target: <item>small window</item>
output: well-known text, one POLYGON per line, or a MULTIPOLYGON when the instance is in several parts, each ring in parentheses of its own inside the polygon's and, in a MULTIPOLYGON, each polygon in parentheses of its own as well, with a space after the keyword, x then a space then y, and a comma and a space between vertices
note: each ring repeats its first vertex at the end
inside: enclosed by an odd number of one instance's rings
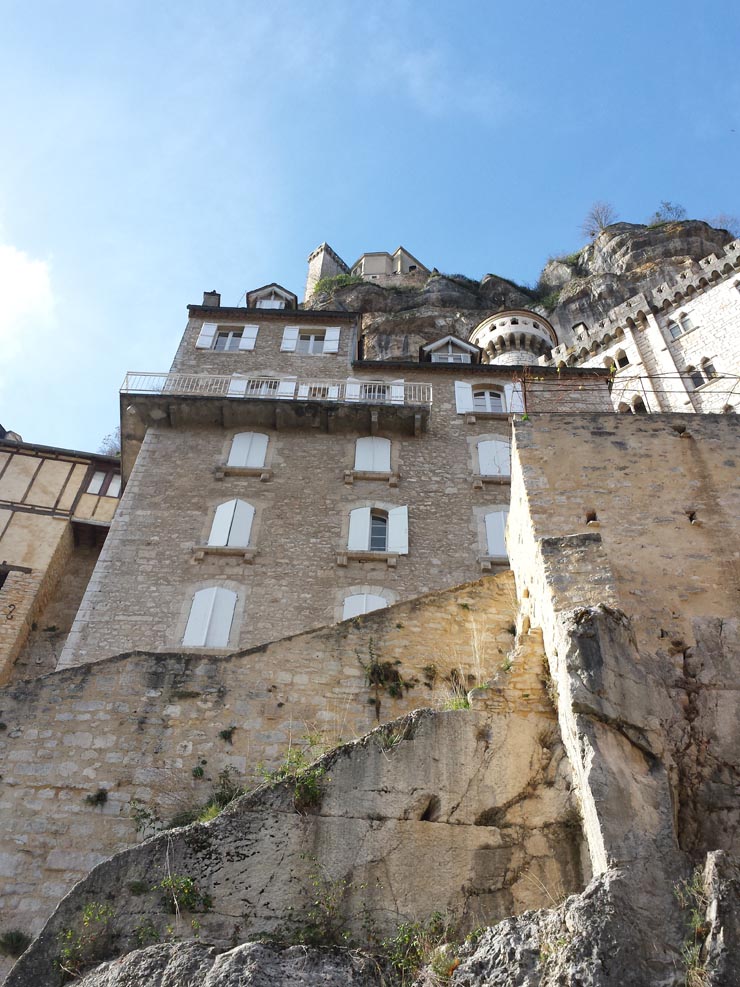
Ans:
POLYGON ((387 553, 403 555, 408 554, 408 510, 405 505, 387 510, 368 507, 357 508, 350 511, 347 547, 350 551, 387 553))
POLYGON ((391 469, 391 443, 389 439, 375 436, 357 438, 355 445, 355 453, 354 470, 362 472, 372 472, 389 473, 391 469))
POLYGON ((503 393, 491 389, 473 390, 473 410, 484 413, 503 413, 504 409, 503 393))
POLYGON ((686 333, 690 331, 695 328, 691 319, 686 314, 682 314, 679 319, 683 333, 686 333))
POLYGON ((227 463, 229 467, 258 469, 264 467, 268 441, 268 436, 261 433, 246 432, 238 433, 233 437, 227 463))
POLYGON ((701 362, 701 368, 707 380, 707 381, 715 378, 718 376, 716 370, 713 365, 709 360, 705 358, 701 362))
POLYGON ((480 476, 509 476, 511 471, 510 462, 510 446, 508 442, 503 440, 484 440, 477 443, 480 476))
POLYGON ((236 592, 219 587, 210 587, 198 591, 194 595, 184 636, 182 642, 184 646, 193 647, 226 648, 228 644, 237 597, 236 592))
POLYGON ((431 362, 438 363, 467 364, 471 364, 471 354, 464 351, 449 340, 449 342, 435 350, 431 354, 431 362))
POLYGON ((485 525, 487 554, 494 558, 507 558, 507 553, 505 539, 506 526, 508 515, 508 510, 496 510, 485 515, 485 525))
POLYGON ((694 367, 688 367, 686 372, 690 379, 694 388, 700 388, 705 382, 702 372, 694 367))
POLYGON ((356 616, 382 609, 388 607, 388 601, 384 598, 380 596, 371 594, 354 594, 344 598, 342 619, 346 620, 356 616))
POLYGON ((615 355, 615 362, 617 367, 621 369, 627 367, 630 363, 629 359, 623 350, 619 350, 615 355))
POLYGON ((239 499, 235 499, 219 505, 215 512, 207 545, 215 547, 248 547, 255 510, 252 505, 239 499))
POLYGON ((299 332, 296 348, 296 352, 306 354, 320 354, 324 352, 325 331, 305 331, 303 330, 299 332))
POLYGON ((387 550, 388 536, 388 517, 386 513, 377 511, 371 512, 370 538, 369 551, 385 552, 387 550))
POLYGON ((86 492, 90 494, 103 496, 116 497, 120 497, 121 480, 121 476, 119 472, 112 470, 96 470, 93 474, 87 486, 86 492))
POLYGON ((269 309, 284 309, 286 304, 285 300, 273 296, 270 298, 262 298, 257 300, 256 308, 269 309))
POLYGON ((387 384, 378 382, 362 383, 360 389, 361 395, 361 399, 367 402, 374 403, 386 403, 389 395, 389 387, 387 384))
POLYGON ((409 265, 408 267, 408 271, 411 272, 416 271, 417 269, 417 265, 409 265))
POLYGON ((683 331, 678 323, 670 322, 668 325, 668 329, 672 339, 677 339, 682 335, 683 331))
POLYGON ((240 342, 242 338, 242 329, 236 330, 219 330, 216 334, 213 349, 216 351, 237 351, 240 347, 240 342))
POLYGON ((632 403, 632 410, 634 414, 647 414, 648 410, 644 402, 641 397, 636 397, 632 403))
POLYGON ((248 397, 275 397, 278 391, 279 381, 275 379, 248 378, 245 382, 245 392, 248 397))

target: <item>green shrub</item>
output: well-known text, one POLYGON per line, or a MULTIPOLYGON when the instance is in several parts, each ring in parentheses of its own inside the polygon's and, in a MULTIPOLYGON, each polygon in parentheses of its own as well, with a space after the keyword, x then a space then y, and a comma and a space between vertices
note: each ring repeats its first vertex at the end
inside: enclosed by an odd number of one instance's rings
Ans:
POLYGON ((169 913, 175 914, 182 910, 189 911, 209 911, 212 906, 212 900, 210 895, 201 891, 194 879, 188 876, 175 874, 165 878, 151 890, 163 890, 162 904, 169 913))
POLYGON ((72 979, 77 977, 83 969, 106 957, 111 945, 111 923, 115 913, 111 906, 97 902, 91 902, 83 907, 81 929, 66 928, 58 933, 57 938, 60 949, 56 962, 65 979, 72 979))
POLYGON ((19 930, 15 929, 0 934, 0 954, 16 958, 22 954, 30 944, 32 940, 31 937, 19 930))
POLYGON ((364 283, 362 276, 347 274, 339 274, 319 279, 316 284, 313 291, 314 294, 325 293, 331 294, 339 288, 351 285, 364 283))

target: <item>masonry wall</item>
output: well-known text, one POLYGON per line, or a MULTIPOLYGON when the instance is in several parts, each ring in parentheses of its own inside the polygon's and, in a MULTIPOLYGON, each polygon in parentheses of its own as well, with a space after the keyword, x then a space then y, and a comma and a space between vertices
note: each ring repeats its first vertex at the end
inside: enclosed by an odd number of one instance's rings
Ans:
POLYGON ((228 649, 248 647, 341 619, 344 596, 360 593, 379 595, 391 603, 479 577, 487 550, 484 516, 508 507, 508 482, 478 484, 477 440, 509 437, 509 416, 476 417, 472 422, 456 412, 453 369, 434 378, 434 402, 428 431, 415 436, 380 430, 392 442, 391 465, 400 478, 394 487, 385 479, 358 479, 346 484, 345 473, 353 469, 356 438, 368 431, 325 432, 317 428, 255 429, 269 436, 266 466, 273 472, 266 482, 258 476, 217 476, 217 469, 226 462, 233 434, 246 428, 151 426, 144 441, 116 517, 64 651, 61 665, 90 661, 133 648, 156 650, 180 646, 195 591, 214 584, 239 593, 228 649), (350 510, 368 506, 386 509, 408 506, 410 546, 393 567, 385 560, 345 560, 350 510), (257 508, 250 541, 254 558, 207 553, 198 561, 195 549, 207 541, 216 506, 234 498, 241 498, 257 508))
MULTIPOLYGON (((642 769, 643 784, 656 785, 661 767, 668 785, 655 816, 640 821, 647 833, 660 816, 662 850, 669 840, 694 858, 714 848, 737 852, 740 815, 736 795, 740 726, 736 684, 740 647, 737 601, 740 595, 740 547, 738 543, 740 427, 734 415, 538 416, 515 426, 516 449, 508 545, 520 595, 526 599, 532 625, 542 627, 551 669, 566 709, 587 713, 609 733, 615 730, 650 757, 642 769)), ((594 803, 591 830, 604 845, 604 854, 624 852, 623 833, 609 845, 603 833, 615 834, 621 826, 618 808, 594 803)), ((572 763, 584 760, 584 779, 588 772, 587 743, 570 750, 572 763)), ((564 738, 582 729, 575 721, 562 724, 564 738)), ((607 774, 622 771, 613 758, 607 774)))
POLYGON ((208 798, 220 770, 229 766, 241 783, 254 779, 257 764, 277 764, 291 743, 303 746, 305 733, 318 733, 323 743, 346 741, 415 707, 438 704, 455 688, 464 690, 490 682, 481 701, 492 713, 553 716, 542 686, 542 644, 536 635, 516 643, 513 635, 516 605, 509 572, 443 593, 436 594, 234 656, 138 653, 59 672, 0 691, 0 759, 4 762, 0 787, 0 908, 4 926, 37 930, 62 895, 98 861, 139 840, 129 809, 132 797, 139 799, 164 820, 208 798), (367 684, 372 658, 400 676, 397 689, 367 684), (103 788, 108 799, 97 807, 85 801, 103 788))

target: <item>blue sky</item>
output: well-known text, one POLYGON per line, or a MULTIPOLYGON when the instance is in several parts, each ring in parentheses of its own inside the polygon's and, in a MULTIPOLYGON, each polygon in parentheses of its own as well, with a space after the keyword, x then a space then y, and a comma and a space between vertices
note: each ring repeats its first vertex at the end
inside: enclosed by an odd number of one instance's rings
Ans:
POLYGON ((489 271, 524 282, 533 282, 548 256, 579 248, 582 217, 596 199, 611 201, 622 219, 642 222, 664 198, 682 203, 693 218, 740 213, 737 173, 740 156, 740 6, 724 2, 710 16, 689 0, 591 2, 390 3, 189 1, 0 2, 2 136, 0 170, 0 422, 32 442, 94 450, 118 422, 117 391, 126 370, 166 370, 184 326, 187 302, 199 302, 203 289, 220 289, 224 304, 237 304, 245 290, 276 279, 302 295, 308 252, 326 239, 349 264, 365 251, 405 246, 431 268, 478 277, 489 271))

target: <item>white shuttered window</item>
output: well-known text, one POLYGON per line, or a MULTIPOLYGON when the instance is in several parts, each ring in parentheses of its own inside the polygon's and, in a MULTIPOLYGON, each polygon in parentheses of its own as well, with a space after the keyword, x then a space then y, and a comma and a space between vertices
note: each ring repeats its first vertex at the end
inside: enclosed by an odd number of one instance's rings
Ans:
POLYGON ((368 436, 356 439, 355 460, 354 469, 358 471, 373 472, 391 472, 391 443, 389 439, 376 436, 368 436))
POLYGON ((269 436, 261 433, 246 432, 234 434, 229 454, 227 465, 232 467, 243 468, 264 468, 269 436))
POLYGON ((233 547, 248 547, 255 510, 252 505, 241 500, 235 499, 222 504, 217 507, 214 517, 208 541, 208 546, 233 547))
MULTIPOLYGON (((350 518, 348 540, 348 550, 353 551, 369 551, 373 550, 382 551, 382 549, 371 547, 373 515, 387 519, 385 552, 395 554, 408 554, 408 509, 405 505, 388 511, 372 510, 368 507, 355 509, 350 512, 350 518)), ((376 529, 376 541, 379 537, 379 533, 376 529)))
POLYGON ((222 648, 227 647, 237 598, 237 592, 218 587, 210 587, 196 592, 193 599, 183 641, 183 646, 222 648))
POLYGON ((242 335, 238 346, 239 350, 254 350, 258 333, 259 327, 255 325, 245 325, 242 331, 242 335))
POLYGON ((484 440, 477 443, 480 475, 485 476, 510 476, 510 446, 508 442, 503 440, 484 440))
POLYGON ((281 351, 292 352, 296 350, 299 332, 299 327, 285 327, 281 345, 281 351))
POLYGON ((492 557, 503 558, 507 558, 507 553, 505 539, 505 533, 508 514, 508 510, 498 510, 485 515, 486 540, 487 544, 487 554, 492 557))
POLYGON ((371 594, 356 594, 345 597, 343 605, 343 620, 388 607, 388 602, 385 598, 371 594))

